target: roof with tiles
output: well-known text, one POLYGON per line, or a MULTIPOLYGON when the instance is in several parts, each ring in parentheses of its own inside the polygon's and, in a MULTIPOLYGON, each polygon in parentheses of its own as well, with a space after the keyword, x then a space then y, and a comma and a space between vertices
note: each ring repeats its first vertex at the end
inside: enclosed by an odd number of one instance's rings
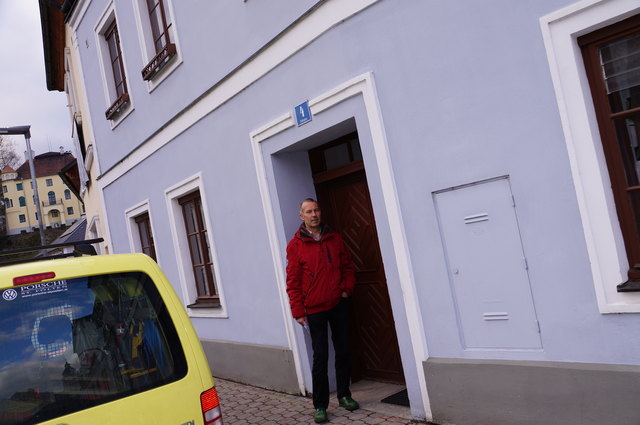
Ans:
MULTIPOLYGON (((56 175, 70 162, 74 160, 74 158, 72 154, 68 152, 50 152, 35 156, 34 161, 36 176, 41 177, 56 175)), ((27 159, 16 171, 19 179, 30 179, 31 177, 29 162, 27 159)))
POLYGON ((4 174, 5 173, 15 173, 16 171, 11 166, 7 165, 0 171, 0 173, 4 174))

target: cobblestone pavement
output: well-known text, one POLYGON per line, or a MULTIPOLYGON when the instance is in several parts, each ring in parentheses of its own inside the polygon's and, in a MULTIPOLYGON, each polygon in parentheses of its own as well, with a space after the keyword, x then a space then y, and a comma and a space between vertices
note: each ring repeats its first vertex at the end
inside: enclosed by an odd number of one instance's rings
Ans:
MULTIPOLYGON (((314 412, 311 399, 304 397, 280 393, 216 378, 215 380, 221 405, 224 425, 242 425, 249 424, 272 425, 285 425, 314 424, 312 416, 314 412)), ((361 409, 350 412, 337 406, 337 402, 331 401, 328 411, 330 424, 387 425, 415 424, 419 422, 361 409)))

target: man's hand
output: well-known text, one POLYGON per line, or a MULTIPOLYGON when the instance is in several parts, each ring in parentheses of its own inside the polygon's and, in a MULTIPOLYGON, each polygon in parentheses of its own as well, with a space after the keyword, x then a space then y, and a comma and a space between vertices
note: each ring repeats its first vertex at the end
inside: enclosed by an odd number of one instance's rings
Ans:
POLYGON ((296 319, 296 320, 299 324, 303 326, 307 326, 308 325, 308 321, 306 316, 304 316, 296 319))
POLYGON ((348 298, 348 293, 343 291, 341 296, 343 297, 341 298, 348 298))

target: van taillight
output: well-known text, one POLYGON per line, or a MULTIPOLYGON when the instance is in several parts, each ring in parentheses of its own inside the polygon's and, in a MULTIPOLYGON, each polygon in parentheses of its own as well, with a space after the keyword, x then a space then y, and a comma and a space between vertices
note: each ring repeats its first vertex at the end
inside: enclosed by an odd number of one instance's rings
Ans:
POLYGON ((51 279, 55 278, 55 272, 43 272, 45 273, 40 273, 22 276, 16 277, 13 278, 13 285, 16 286, 20 285, 36 283, 40 282, 44 280, 51 279))
POLYGON ((219 400, 215 387, 204 392, 200 395, 203 416, 205 425, 221 425, 223 424, 219 400))

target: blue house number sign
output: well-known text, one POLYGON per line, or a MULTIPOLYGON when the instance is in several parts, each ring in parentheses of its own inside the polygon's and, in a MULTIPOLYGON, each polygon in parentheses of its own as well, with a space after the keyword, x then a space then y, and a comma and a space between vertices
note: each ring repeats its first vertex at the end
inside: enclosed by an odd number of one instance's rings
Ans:
POLYGON ((308 101, 306 101, 299 105, 294 108, 295 112, 295 117, 297 126, 300 126, 312 120, 311 112, 309 106, 308 101))

